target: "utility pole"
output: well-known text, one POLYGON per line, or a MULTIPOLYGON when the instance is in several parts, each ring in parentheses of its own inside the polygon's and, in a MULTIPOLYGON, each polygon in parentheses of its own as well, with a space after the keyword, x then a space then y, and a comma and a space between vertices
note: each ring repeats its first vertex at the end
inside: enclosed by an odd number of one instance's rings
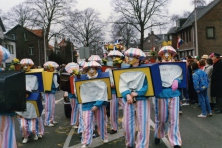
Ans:
POLYGON ((46 45, 45 32, 45 28, 44 31, 44 55, 45 57, 44 60, 46 64, 46 45))
POLYGON ((194 0, 195 4, 194 3, 195 15, 195 52, 196 56, 199 56, 198 45, 198 38, 197 25, 197 18, 196 14, 197 16, 196 4, 196 0, 194 0))

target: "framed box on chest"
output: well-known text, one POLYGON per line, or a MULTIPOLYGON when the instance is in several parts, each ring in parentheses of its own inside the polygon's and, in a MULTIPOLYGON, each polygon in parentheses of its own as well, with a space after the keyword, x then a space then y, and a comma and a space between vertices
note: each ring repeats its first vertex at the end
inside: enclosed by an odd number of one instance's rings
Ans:
POLYGON ((178 84, 178 88, 186 88, 187 86, 187 73, 186 62, 165 62, 161 63, 158 63, 160 71, 161 77, 162 82, 161 82, 163 87, 171 87, 173 80, 177 78, 181 80, 181 83, 178 84))
POLYGON ((101 99, 101 100, 106 97, 107 97, 108 100, 112 99, 111 90, 110 77, 108 72, 100 72, 99 74, 98 72, 98 77, 93 79, 89 79, 85 76, 87 75, 81 75, 81 78, 77 79, 76 79, 75 83, 76 89, 76 93, 78 100, 79 103, 85 103, 90 102, 97 101, 97 99, 101 99))
POLYGON ((35 108, 37 116, 40 117, 42 113, 43 109, 42 101, 40 95, 41 94, 37 92, 34 92, 30 93, 30 94, 28 98, 27 97, 27 102, 29 102, 33 104, 35 108))
MULTIPOLYGON (((121 95, 122 83, 124 82, 128 84, 130 83, 132 84, 131 86, 138 84, 138 85, 142 83, 137 81, 141 78, 146 77, 146 78, 148 85, 148 89, 145 94, 145 96, 149 97, 150 96, 154 96, 162 91, 161 81, 160 76, 159 65, 155 64, 145 64, 137 67, 124 68, 118 69, 114 69, 113 72, 114 79, 117 96, 117 97, 121 98, 123 96, 121 95)), ((136 89, 134 88, 127 88, 130 89, 136 89)))
POLYGON ((0 74, 0 113, 4 113, 14 111, 25 111, 26 109, 26 89, 25 78, 25 74, 24 72, 14 71, 1 71, 0 74))

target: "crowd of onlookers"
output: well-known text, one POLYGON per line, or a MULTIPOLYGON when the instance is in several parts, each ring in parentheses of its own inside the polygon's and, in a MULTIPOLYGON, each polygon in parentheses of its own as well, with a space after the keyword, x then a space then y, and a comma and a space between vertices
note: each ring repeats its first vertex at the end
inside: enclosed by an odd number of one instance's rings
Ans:
MULTIPOLYGON (((212 112, 216 113, 214 114, 222 113, 221 103, 222 95, 222 86, 221 82, 222 78, 222 61, 219 53, 213 53, 210 55, 203 55, 201 58, 188 56, 186 58, 182 58, 181 61, 186 62, 187 70, 187 88, 180 89, 181 93, 180 100, 181 98, 181 106, 183 106, 197 103, 200 108, 201 108, 202 112, 198 117, 203 117, 212 116, 212 112)), ((182 110, 180 110, 180 114, 182 114, 182 110)))

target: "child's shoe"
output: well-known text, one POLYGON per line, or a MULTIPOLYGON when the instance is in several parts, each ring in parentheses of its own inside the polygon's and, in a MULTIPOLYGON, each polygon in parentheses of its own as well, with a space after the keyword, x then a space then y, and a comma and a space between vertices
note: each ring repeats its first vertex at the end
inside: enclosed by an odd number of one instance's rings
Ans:
POLYGON ((33 140, 38 140, 38 136, 36 134, 33 138, 33 140))
POLYGON ((24 138, 22 142, 24 144, 28 142, 28 138, 24 138))

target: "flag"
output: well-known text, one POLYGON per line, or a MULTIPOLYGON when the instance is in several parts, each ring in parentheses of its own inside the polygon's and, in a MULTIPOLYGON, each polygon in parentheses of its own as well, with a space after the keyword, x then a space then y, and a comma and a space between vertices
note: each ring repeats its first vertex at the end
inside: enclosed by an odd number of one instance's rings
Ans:
POLYGON ((177 49, 179 49, 181 44, 184 42, 179 36, 178 38, 177 45, 177 49))

